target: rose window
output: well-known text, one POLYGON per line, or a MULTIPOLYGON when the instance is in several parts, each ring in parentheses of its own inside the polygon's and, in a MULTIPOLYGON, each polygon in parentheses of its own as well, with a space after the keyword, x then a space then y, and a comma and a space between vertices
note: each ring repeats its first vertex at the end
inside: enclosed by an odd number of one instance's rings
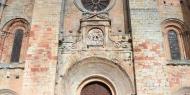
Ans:
POLYGON ((96 12, 97 11, 101 11, 107 8, 110 2, 110 0, 81 0, 82 3, 86 10, 87 9, 89 11, 96 12))

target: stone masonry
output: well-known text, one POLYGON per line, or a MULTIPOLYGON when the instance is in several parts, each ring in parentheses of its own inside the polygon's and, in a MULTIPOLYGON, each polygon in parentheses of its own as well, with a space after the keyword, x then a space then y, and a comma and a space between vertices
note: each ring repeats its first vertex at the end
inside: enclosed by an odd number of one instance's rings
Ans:
POLYGON ((0 0, 0 95, 100 95, 100 93, 115 95, 190 95, 190 0, 0 0), (19 62, 14 62, 11 61, 16 34, 17 29, 23 30, 22 42, 19 54, 19 62), (168 34, 171 30, 176 31, 177 39, 179 47, 180 59, 172 59, 171 49, 168 34), (86 87, 90 88, 85 92, 86 87), (107 92, 100 92, 107 90, 107 92))

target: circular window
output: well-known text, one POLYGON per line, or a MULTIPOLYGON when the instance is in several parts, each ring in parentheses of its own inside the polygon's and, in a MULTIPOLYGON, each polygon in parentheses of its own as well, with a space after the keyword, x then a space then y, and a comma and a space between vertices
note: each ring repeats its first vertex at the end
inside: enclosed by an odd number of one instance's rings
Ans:
POLYGON ((80 95, 112 95, 110 88, 105 84, 101 82, 92 82, 90 83, 83 87, 83 88, 80 95))
POLYGON ((86 9, 93 12, 97 11, 101 11, 107 8, 110 2, 110 0, 81 0, 82 3, 85 8, 86 9))

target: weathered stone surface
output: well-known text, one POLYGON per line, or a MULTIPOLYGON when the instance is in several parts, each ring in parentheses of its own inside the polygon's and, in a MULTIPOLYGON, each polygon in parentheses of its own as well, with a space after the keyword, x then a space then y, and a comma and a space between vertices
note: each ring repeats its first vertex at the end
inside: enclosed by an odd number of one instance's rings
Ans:
POLYGON ((0 41, 0 95, 80 95, 82 89, 88 84, 92 82, 100 82, 108 86, 112 94, 113 95, 189 95, 190 89, 190 48, 189 44, 190 36, 190 1, 186 0, 110 0, 110 5, 104 10, 91 12, 86 10, 80 2, 80 0, 2 0, 2 3, 0 7, 0 26, 1 30, 0 41), (182 56, 181 60, 171 60, 169 52, 167 48, 168 43, 164 35, 171 29, 178 31, 180 31, 178 39, 180 44, 180 48, 182 56), (20 57, 20 61, 16 63, 11 63, 10 59, 14 40, 14 33, 17 28, 23 29, 25 32, 20 57))

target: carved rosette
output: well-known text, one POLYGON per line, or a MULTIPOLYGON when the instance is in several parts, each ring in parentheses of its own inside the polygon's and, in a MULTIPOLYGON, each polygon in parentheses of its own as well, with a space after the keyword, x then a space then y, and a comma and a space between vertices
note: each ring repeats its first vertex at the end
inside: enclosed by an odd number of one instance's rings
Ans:
POLYGON ((93 29, 91 29, 88 33, 86 39, 87 44, 88 48, 90 46, 103 46, 104 42, 104 36, 103 31, 97 28, 93 29))

